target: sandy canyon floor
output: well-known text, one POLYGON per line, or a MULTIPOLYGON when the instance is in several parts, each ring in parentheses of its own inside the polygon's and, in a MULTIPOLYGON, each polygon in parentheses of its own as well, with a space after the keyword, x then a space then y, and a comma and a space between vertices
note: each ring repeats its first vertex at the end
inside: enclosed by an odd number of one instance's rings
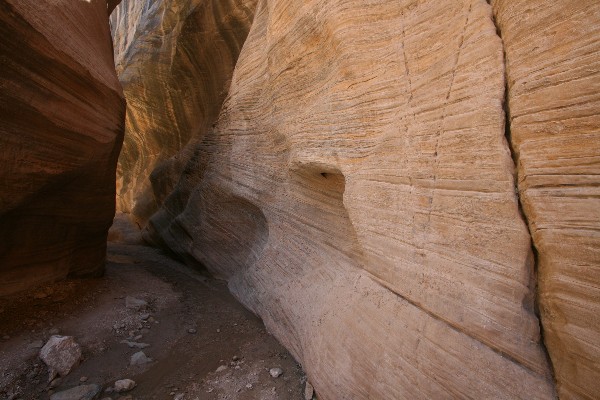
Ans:
POLYGON ((51 395, 76 386, 94 383, 102 386, 103 390, 98 399, 173 399, 182 400, 205 399, 302 399, 306 379, 301 368, 287 351, 265 329, 261 321, 237 302, 229 293, 225 283, 204 276, 173 260, 159 250, 137 244, 109 243, 106 274, 103 278, 86 280, 69 280, 42 287, 26 295, 0 300, 0 399, 48 399, 51 395), (48 383, 48 368, 38 357, 40 349, 52 334, 73 336, 83 349, 83 361, 66 376, 52 385, 48 383), (133 390, 119 394, 109 391, 115 381, 126 378, 134 380, 137 385, 133 390), (154 361, 141 365, 130 365, 130 356, 141 350, 154 361), (144 309, 126 308, 127 296, 146 301, 144 309), (283 374, 275 379, 270 373, 271 368, 281 368, 283 374), (148 344, 143 350, 128 345, 125 341, 148 344))

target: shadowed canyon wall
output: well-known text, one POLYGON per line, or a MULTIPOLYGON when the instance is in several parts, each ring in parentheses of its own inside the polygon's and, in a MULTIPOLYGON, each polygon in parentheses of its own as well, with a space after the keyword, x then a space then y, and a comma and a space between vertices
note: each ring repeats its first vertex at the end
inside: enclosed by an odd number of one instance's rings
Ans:
POLYGON ((125 101, 115 72, 106 1, 79 1, 67 0, 41 1, 7 0, 0 2, 0 115, 0 295, 12 293, 34 285, 72 275, 101 275, 104 269, 107 232, 114 214, 115 166, 122 140, 125 114, 125 101))
POLYGON ((211 10, 204 25, 195 20, 193 30, 163 28, 164 14, 185 26, 194 2, 166 2, 171 13, 150 12, 164 6, 156 1, 144 9, 124 2, 113 18, 118 65, 130 105, 127 129, 132 132, 129 153, 124 152, 120 164, 120 205, 142 224, 161 203, 146 227, 145 239, 170 249, 191 264, 200 264, 228 282, 233 293, 260 317, 303 365, 320 398, 555 398, 594 398, 599 391, 600 207, 599 69, 600 4, 593 1, 482 1, 308 1, 260 0, 257 4, 238 5, 250 30, 234 70, 233 46, 213 30, 218 21, 232 21, 211 2, 197 3, 195 10, 211 10), (206 54, 225 54, 223 64, 206 54), (227 87, 229 93, 215 121, 227 87))
POLYGON ((115 44, 116 68, 127 99, 126 134, 118 166, 117 205, 119 210, 128 213, 142 226, 173 188, 188 158, 186 149, 179 153, 193 138, 201 138, 216 120, 227 91, 237 58, 251 25, 256 0, 190 0, 144 1, 124 0, 111 17, 115 44))

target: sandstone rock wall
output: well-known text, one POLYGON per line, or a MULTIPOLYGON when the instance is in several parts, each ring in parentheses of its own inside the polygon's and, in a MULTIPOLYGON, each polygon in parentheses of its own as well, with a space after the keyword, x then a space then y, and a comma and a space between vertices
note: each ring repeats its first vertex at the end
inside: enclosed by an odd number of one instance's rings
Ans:
POLYGON ((192 138, 202 137, 215 121, 227 92, 234 66, 251 24, 256 0, 182 0, 146 1, 124 0, 111 16, 115 47, 116 67, 128 101, 125 138, 118 169, 117 208, 132 215, 133 219, 142 225, 173 188, 187 159, 186 150, 178 154, 192 138))
POLYGON ((504 64, 502 43, 496 32, 491 8, 485 1, 405 1, 295 2, 272 0, 259 2, 254 23, 236 66, 229 94, 215 128, 198 142, 175 190, 150 222, 147 236, 228 280, 235 295, 264 319, 268 327, 301 361, 321 398, 553 398, 554 390, 534 309, 535 286, 533 257, 527 226, 520 214, 513 175, 514 167, 504 129, 504 64))
MULTIPOLYGON (((145 239, 170 249, 191 264, 200 264, 229 282, 232 292, 258 315, 303 364, 321 399, 397 398, 595 398, 600 391, 600 292, 599 100, 600 86, 600 7, 596 1, 415 0, 387 1, 262 0, 248 5, 243 29, 255 18, 233 73, 232 68, 245 35, 236 30, 236 45, 221 48, 229 57, 217 62, 206 43, 222 46, 214 3, 169 2, 168 13, 160 1, 145 7, 126 2, 113 18, 121 78, 132 101, 128 125, 133 137, 121 160, 120 206, 142 222, 161 204, 146 228, 145 239), (206 37, 178 27, 187 21, 205 27, 206 37), (213 127, 227 87, 230 92, 213 127), (188 86, 190 94, 178 96, 188 86)), ((245 10, 241 4, 225 3, 233 10, 245 10)))
POLYGON ((507 68, 511 139, 518 164, 519 191, 537 252, 540 305, 545 339, 554 367, 560 397, 566 399, 595 399, 600 395, 600 2, 594 1, 497 0, 492 2, 505 47, 507 68))
POLYGON ((106 1, 43 1, 7 0, 0 3, 0 165, 0 296, 37 284, 71 275, 99 275, 104 269, 106 236, 114 214, 115 166, 122 139, 125 103, 114 69, 106 1))

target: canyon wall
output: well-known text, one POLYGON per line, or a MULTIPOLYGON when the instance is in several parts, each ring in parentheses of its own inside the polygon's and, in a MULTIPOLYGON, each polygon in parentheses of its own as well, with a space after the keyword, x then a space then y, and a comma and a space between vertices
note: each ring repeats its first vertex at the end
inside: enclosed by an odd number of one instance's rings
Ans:
POLYGON ((127 99, 126 133, 118 168, 117 209, 128 214, 141 226, 155 212, 166 196, 173 188, 188 158, 186 146, 193 138, 201 138, 216 120, 227 91, 236 61, 251 25, 256 0, 182 0, 146 1, 124 0, 111 16, 111 23, 114 36, 116 68, 127 99))
MULTIPOLYGON (((255 17, 234 70, 232 46, 213 31, 213 22, 195 23, 196 30, 166 29, 150 10, 164 6, 154 1, 145 11, 125 2, 113 17, 118 69, 130 104, 127 128, 133 136, 120 161, 120 205, 142 224, 158 208, 145 227, 144 238, 229 281, 230 289, 301 362, 321 399, 404 398, 594 398, 599 391, 600 207, 598 104, 600 90, 600 5, 593 1, 457 0, 442 3, 429 0, 310 1, 263 0, 242 7, 245 24, 255 17), (223 63, 208 54, 225 54, 223 63)), ((192 8, 190 2, 170 2, 168 15, 192 8)), ((208 1, 198 6, 230 22, 208 1)), ((171 17, 183 24, 189 11, 171 17)))
POLYGON ((560 397, 567 399, 595 399, 600 395, 600 3, 596 1, 497 0, 492 2, 505 47, 508 85, 508 102, 510 113, 510 134, 518 168, 519 192, 537 253, 539 297, 545 339, 554 367, 560 397))
POLYGON ((114 68, 106 1, 80 1, 64 0, 42 1, 8 0, 0 2, 0 115, 0 295, 16 292, 37 284, 62 278, 68 275, 100 275, 104 269, 106 238, 114 213, 115 167, 122 140, 125 112, 125 102, 114 68))

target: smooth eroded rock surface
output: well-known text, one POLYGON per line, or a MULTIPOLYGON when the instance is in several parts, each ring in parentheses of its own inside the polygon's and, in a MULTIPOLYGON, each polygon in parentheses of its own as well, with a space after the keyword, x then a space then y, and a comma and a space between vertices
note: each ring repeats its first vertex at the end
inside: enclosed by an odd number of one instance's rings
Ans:
POLYGON ((504 129, 504 63, 502 43, 494 25, 491 5, 483 1, 305 1, 268 0, 259 2, 252 28, 236 66, 229 94, 216 125, 194 143, 176 186, 150 221, 146 238, 169 248, 189 262, 200 262, 215 274, 229 280, 230 289, 245 304, 261 316, 269 328, 302 363, 320 398, 552 398, 555 390, 540 337, 539 322, 534 311, 535 285, 531 240, 515 194, 514 166, 504 129))
POLYGON ((0 295, 16 292, 37 284, 62 278, 68 275, 100 275, 104 268, 107 232, 114 214, 115 166, 121 144, 124 122, 125 102, 114 69, 106 2, 61 0, 41 1, 8 0, 0 2, 0 113, 0 237, 0 295))
POLYGON ((511 139, 518 162, 519 191, 537 252, 540 306, 545 339, 554 368, 560 397, 566 399, 595 399, 600 395, 600 2, 594 1, 494 0, 493 5, 506 50, 511 139))
POLYGON ((117 208, 129 214, 143 226, 149 216, 154 213, 176 183, 187 158, 186 153, 177 154, 193 138, 202 137, 215 121, 227 93, 234 66, 252 22, 256 0, 164 0, 151 2, 124 0, 111 16, 115 45, 116 66, 127 100, 126 134, 118 169, 117 208))

